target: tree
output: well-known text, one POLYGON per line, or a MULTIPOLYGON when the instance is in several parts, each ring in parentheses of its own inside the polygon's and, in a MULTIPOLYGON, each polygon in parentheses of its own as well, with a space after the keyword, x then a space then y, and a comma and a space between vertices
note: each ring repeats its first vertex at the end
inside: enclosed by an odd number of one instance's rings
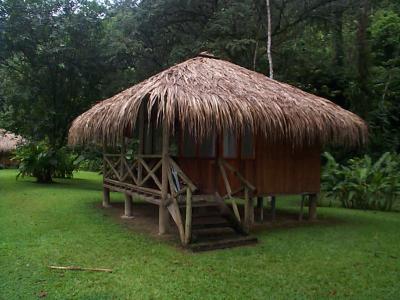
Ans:
POLYGON ((89 106, 94 100, 98 100, 101 96, 103 74, 107 72, 100 42, 104 34, 102 22, 104 14, 104 8, 95 2, 80 0, 69 1, 57 0, 37 0, 33 1, 13 0, 5 0, 0 3, 0 69, 1 79, 0 85, 2 103, 7 112, 3 117, 8 128, 36 140, 47 139, 54 148, 58 148, 65 144, 67 131, 71 120, 89 106))
POLYGON ((266 0, 267 12, 267 51, 269 67, 269 76, 272 80, 273 76, 273 64, 271 52, 271 44, 272 40, 271 31, 271 17, 270 0, 266 0))

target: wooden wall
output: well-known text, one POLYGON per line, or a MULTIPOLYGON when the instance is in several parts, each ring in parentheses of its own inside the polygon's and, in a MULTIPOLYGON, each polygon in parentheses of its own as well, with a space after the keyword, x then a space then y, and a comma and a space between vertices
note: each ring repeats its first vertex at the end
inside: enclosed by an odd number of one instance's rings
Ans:
MULTIPOLYGON (((279 144, 269 144, 262 138, 257 138, 255 145, 255 155, 254 159, 224 159, 230 164, 239 170, 244 177, 256 186, 258 195, 300 194, 308 192, 317 194, 320 190, 320 147, 316 146, 293 149, 291 145, 279 144)), ((224 183, 219 171, 216 159, 206 158, 190 158, 176 157, 177 161, 183 170, 193 181, 199 188, 201 193, 214 193, 217 191, 221 194, 226 194, 224 183)), ((239 182, 233 174, 227 171, 227 174, 233 190, 239 187, 239 182)))
POLYGON ((263 195, 294 194, 299 194, 307 192, 318 193, 320 189, 320 147, 316 146, 293 149, 291 145, 280 144, 268 145, 264 139, 258 139, 256 144, 255 177, 255 184, 259 194, 263 195))

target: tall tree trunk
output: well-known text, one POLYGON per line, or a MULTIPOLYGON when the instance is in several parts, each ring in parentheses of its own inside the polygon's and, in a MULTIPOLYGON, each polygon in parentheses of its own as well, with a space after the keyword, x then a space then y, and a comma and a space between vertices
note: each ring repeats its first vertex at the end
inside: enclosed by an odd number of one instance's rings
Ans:
POLYGON ((271 45, 272 41, 271 36, 271 17, 270 0, 266 0, 267 14, 267 51, 269 67, 269 76, 272 80, 273 78, 273 64, 271 50, 271 45))
POLYGON ((333 41, 335 53, 334 62, 337 67, 343 67, 344 59, 344 51, 343 44, 344 46, 343 37, 343 11, 339 9, 337 9, 333 14, 334 19, 333 28, 333 41))
POLYGON ((254 52, 253 57, 253 71, 257 70, 256 69, 257 56, 258 46, 258 40, 256 40, 254 52))
POLYGON ((362 116, 366 119, 368 111, 371 106, 369 102, 370 89, 369 85, 370 81, 370 74, 369 69, 370 61, 370 57, 368 41, 367 32, 368 23, 369 5, 369 0, 363 0, 359 15, 357 33, 357 78, 359 89, 359 94, 356 100, 356 103, 353 104, 356 111, 362 116))

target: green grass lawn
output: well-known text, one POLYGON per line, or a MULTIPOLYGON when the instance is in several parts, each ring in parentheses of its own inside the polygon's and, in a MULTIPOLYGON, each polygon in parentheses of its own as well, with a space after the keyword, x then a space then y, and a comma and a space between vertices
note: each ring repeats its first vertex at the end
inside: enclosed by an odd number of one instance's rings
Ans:
MULTIPOLYGON (((324 208, 319 209, 319 217, 328 221, 317 224, 301 225, 289 228, 275 228, 258 233, 259 242, 257 246, 237 248, 197 254, 188 253, 144 234, 136 233, 103 214, 93 206, 101 201, 101 178, 93 173, 80 172, 73 180, 60 180, 54 185, 36 185, 31 178, 15 181, 16 171, 3 169, 0 173, 0 299, 29 299, 44 296, 50 299, 213 299, 311 298, 400 299, 400 213, 390 213, 324 208), (113 273, 101 273, 48 270, 49 265, 96 267, 113 268, 113 273)), ((290 199, 278 199, 278 209, 292 209, 295 202, 290 199)))

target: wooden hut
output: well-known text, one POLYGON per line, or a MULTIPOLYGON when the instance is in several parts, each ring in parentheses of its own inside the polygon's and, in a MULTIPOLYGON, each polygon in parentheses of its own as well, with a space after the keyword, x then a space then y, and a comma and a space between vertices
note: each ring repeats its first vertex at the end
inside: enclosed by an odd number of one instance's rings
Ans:
MULTIPOLYGON (((132 207, 132 196, 140 196, 145 200, 159 206, 159 231, 161 235, 168 230, 170 214, 176 225, 183 245, 187 245, 195 240, 195 218, 206 215, 220 215, 225 221, 224 225, 230 226, 239 234, 247 234, 254 220, 254 201, 263 197, 287 194, 307 195, 309 199, 310 218, 316 218, 316 196, 320 190, 320 155, 322 147, 328 143, 350 147, 362 145, 367 140, 367 127, 363 120, 354 114, 329 101, 234 64, 203 53, 196 57, 174 66, 116 95, 97 104, 74 120, 69 132, 69 144, 81 144, 91 142, 102 144, 105 149, 118 149, 112 153, 104 151, 104 207, 109 206, 109 190, 117 191, 126 194, 125 213, 129 218, 132 207), (126 146, 132 138, 140 141, 134 158, 127 159, 126 146), (244 200, 244 214, 237 207, 238 199, 244 200), (226 205, 227 198, 232 205, 226 205)), ((219 226, 211 222, 203 225, 210 228, 219 226)))
POLYGON ((20 136, 14 134, 3 129, 0 129, 0 165, 3 167, 12 167, 16 165, 17 163, 11 160, 12 153, 16 148, 19 144, 23 142, 23 138, 20 136))

